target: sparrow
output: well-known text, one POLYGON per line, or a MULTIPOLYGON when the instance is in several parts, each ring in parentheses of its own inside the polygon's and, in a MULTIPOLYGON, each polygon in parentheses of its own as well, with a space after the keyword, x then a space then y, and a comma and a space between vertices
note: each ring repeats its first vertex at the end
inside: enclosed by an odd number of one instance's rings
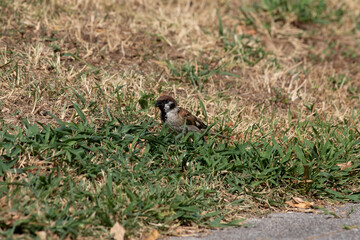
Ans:
MULTIPOLYGON (((178 132, 186 131, 187 132, 193 132, 202 133, 206 130, 208 126, 201 121, 188 111, 178 106, 176 100, 170 96, 164 95, 158 98, 154 106, 159 108, 161 112, 161 121, 172 129, 178 132)), ((226 136, 210 131, 208 132, 212 135, 216 135, 224 138, 228 138, 226 136)))

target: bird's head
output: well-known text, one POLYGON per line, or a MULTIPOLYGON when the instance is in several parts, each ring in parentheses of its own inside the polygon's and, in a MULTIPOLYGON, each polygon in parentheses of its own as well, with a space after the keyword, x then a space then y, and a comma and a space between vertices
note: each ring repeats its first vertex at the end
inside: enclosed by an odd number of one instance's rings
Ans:
POLYGON ((161 111, 168 112, 173 109, 177 107, 177 103, 175 99, 170 96, 166 95, 163 95, 158 98, 155 104, 155 107, 158 107, 161 111))

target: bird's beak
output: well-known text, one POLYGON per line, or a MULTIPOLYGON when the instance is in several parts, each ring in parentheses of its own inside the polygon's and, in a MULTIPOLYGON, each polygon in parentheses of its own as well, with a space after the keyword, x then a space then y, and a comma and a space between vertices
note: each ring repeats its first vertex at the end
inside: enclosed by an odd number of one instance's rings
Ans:
POLYGON ((161 102, 162 101, 156 101, 155 106, 156 107, 160 107, 162 105, 161 102))

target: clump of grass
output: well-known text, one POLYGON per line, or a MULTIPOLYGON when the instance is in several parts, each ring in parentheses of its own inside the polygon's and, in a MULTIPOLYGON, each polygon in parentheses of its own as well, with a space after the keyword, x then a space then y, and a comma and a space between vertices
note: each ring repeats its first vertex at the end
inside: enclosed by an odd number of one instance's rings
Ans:
POLYGON ((243 34, 239 35, 235 33, 236 26, 230 31, 224 28, 222 19, 218 11, 217 12, 218 19, 219 25, 219 36, 223 44, 223 47, 226 53, 231 55, 234 61, 241 61, 245 62, 248 66, 253 66, 260 62, 261 60, 265 58, 267 54, 261 41, 255 37, 249 34, 243 34))
POLYGON ((165 61, 170 70, 172 75, 171 79, 180 80, 184 79, 186 81, 190 83, 201 91, 203 89, 204 85, 209 79, 212 76, 216 74, 221 75, 230 75, 235 76, 234 74, 227 72, 223 70, 227 64, 223 64, 217 67, 213 68, 210 67, 209 64, 203 63, 196 61, 196 64, 192 64, 189 62, 183 64, 178 67, 174 64, 169 61, 165 61))
POLYGON ((334 91, 339 89, 341 88, 349 82, 350 80, 346 75, 342 74, 338 74, 337 76, 329 76, 329 78, 328 80, 330 85, 334 91))
POLYGON ((273 89, 273 97, 270 98, 270 102, 272 102, 276 104, 289 104, 291 100, 290 99, 286 94, 284 95, 280 89, 273 89))
POLYGON ((260 4, 256 3, 253 5, 255 9, 265 11, 269 13, 274 19, 274 21, 284 21, 287 17, 287 15, 291 13, 295 15, 297 24, 312 23, 327 23, 331 21, 339 21, 342 17, 344 15, 344 11, 341 6, 336 9, 331 9, 331 12, 328 12, 328 4, 323 0, 303 0, 299 1, 275 0, 262 0, 260 4))

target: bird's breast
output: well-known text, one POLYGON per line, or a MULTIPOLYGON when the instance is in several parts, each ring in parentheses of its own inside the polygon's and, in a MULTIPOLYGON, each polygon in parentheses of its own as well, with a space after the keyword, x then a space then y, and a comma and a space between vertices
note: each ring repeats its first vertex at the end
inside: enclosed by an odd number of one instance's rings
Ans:
POLYGON ((182 131, 182 130, 184 126, 185 120, 179 116, 177 111, 171 111, 166 114, 166 124, 170 127, 177 131, 182 131))

